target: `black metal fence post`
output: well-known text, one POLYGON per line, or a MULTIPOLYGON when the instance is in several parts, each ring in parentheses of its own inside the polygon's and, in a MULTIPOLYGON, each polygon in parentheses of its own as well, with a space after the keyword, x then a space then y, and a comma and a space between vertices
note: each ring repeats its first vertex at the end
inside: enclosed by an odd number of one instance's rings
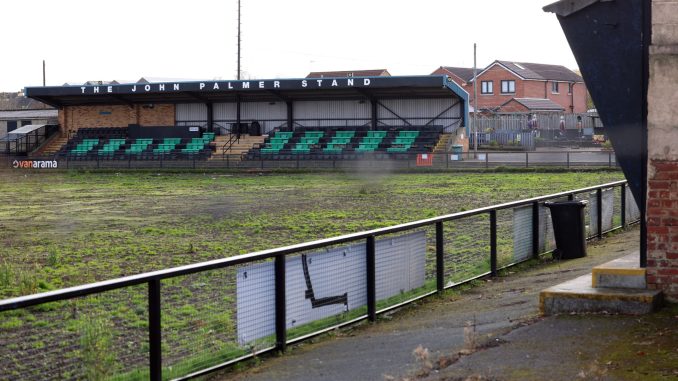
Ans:
POLYGON ((486 152, 485 155, 485 167, 486 169, 489 168, 489 152, 486 152))
POLYGON ((597 208, 597 217, 597 238, 600 239, 602 238, 602 189, 598 189, 596 192, 597 208))
POLYGON ((161 309, 160 280, 153 279, 148 281, 149 323, 149 353, 150 375, 150 380, 154 381, 158 381, 162 380, 162 359, 161 336, 161 309))
POLYGON ((286 347, 286 310, 285 269, 285 255, 279 255, 275 257, 274 267, 275 275, 275 320, 276 342, 276 348, 281 351, 285 351, 286 347))
POLYGON ((626 185, 622 184, 620 188, 621 205, 620 210, 621 208, 621 224, 622 228, 626 228, 626 185))
POLYGON ((528 168, 529 166, 529 153, 527 152, 525 152, 525 167, 528 168))
POLYGON ((492 210, 490 213, 490 264, 491 276, 496 278, 497 274, 497 231, 496 210, 492 210))
POLYGON ((366 240, 366 267, 367 275, 366 273, 367 287, 367 300, 368 320, 372 322, 376 321, 376 251, 375 236, 368 236, 366 240))
POLYGON ((443 222, 441 221, 436 223, 436 270, 437 292, 444 292, 444 257, 443 222))
POLYGON ((540 253, 539 242, 539 227, 540 223, 539 219, 540 211, 540 206, 539 202, 534 202, 532 205, 532 250, 533 258, 537 259, 540 253))
POLYGON ((568 197, 568 201, 573 201, 575 197, 575 195, 573 194, 569 194, 568 197))
POLYGON ((567 160, 567 167, 569 170, 570 166, 570 155, 569 150, 566 154, 567 160))

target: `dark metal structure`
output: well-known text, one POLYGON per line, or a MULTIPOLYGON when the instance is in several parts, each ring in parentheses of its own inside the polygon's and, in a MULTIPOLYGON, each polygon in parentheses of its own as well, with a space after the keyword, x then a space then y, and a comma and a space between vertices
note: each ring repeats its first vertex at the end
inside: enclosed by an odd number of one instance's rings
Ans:
MULTIPOLYGON (((27 96, 55 107, 109 105, 126 105, 132 107, 138 104, 176 104, 178 110, 183 106, 201 104, 205 106, 201 114, 208 130, 212 131, 216 121, 224 123, 214 115, 224 115, 224 105, 233 103, 234 107, 231 123, 240 126, 243 121, 252 120, 252 107, 276 109, 267 105, 286 104, 286 113, 275 112, 275 119, 280 121, 276 127, 286 121, 289 128, 295 125, 301 113, 310 107, 296 109, 310 102, 336 102, 335 108, 327 108, 328 113, 340 107, 340 101, 357 101, 371 106, 371 114, 365 116, 374 129, 381 118, 377 114, 377 108, 385 108, 385 112, 399 117, 399 112, 386 104, 400 100, 425 100, 435 105, 433 115, 425 113, 416 117, 434 119, 453 109, 458 126, 467 126, 468 93, 444 75, 424 76, 360 77, 251 80, 172 82, 40 87, 29 87, 24 90, 27 96), (448 108, 436 109, 440 100, 448 102, 448 108)), ((272 119, 267 115, 259 114, 257 120, 272 119)), ((415 104, 404 107, 409 110, 417 109, 415 104)), ((355 106, 354 114, 361 114, 360 107, 355 106)), ((401 117, 402 123, 410 124, 401 117)))
POLYGON ((629 183, 630 188, 641 211, 641 266, 645 267, 646 239, 644 220, 647 176, 647 105, 648 63, 651 26, 650 16, 651 0, 563 0, 544 7, 545 11, 555 13, 563 29, 602 121, 613 144, 619 162, 629 183))

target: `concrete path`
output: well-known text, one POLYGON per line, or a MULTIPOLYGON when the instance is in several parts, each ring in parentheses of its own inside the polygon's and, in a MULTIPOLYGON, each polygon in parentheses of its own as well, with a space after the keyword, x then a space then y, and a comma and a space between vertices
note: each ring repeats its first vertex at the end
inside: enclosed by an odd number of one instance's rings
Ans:
MULTIPOLYGON (((534 350, 540 353, 549 353, 549 344, 545 342, 540 346, 530 344, 530 340, 537 342, 546 334, 542 331, 561 333, 565 331, 559 325, 572 323, 557 321, 551 325, 545 324, 550 318, 534 325, 529 325, 538 320, 538 294, 540 290, 590 272, 592 267, 638 250, 638 228, 589 244, 588 257, 566 261, 550 261, 530 269, 512 273, 507 276, 485 281, 482 285, 461 293, 451 292, 440 298, 434 297, 380 318, 376 324, 363 324, 306 343, 291 347, 285 355, 278 357, 266 357, 260 365, 244 371, 223 373, 214 379, 244 381, 287 380, 344 381, 398 379, 414 373, 422 366, 413 356, 413 350, 420 345, 428 349, 431 359, 457 352, 464 348, 464 329, 469 321, 475 321, 476 337, 481 338, 499 338, 496 343, 513 340, 514 335, 525 338, 526 346, 521 351, 512 351, 517 357, 506 356, 503 363, 518 364, 534 350)), ((450 367, 450 371, 472 373, 484 364, 483 373, 491 375, 492 364, 498 364, 499 359, 493 358, 490 349, 481 353, 487 359, 481 359, 480 352, 466 356, 450 367)), ((548 372, 549 366, 559 364, 561 359, 547 357, 542 360, 543 370, 548 372)), ((576 343, 568 342, 568 353, 584 353, 588 348, 576 348, 576 343)), ((560 379, 571 380, 577 377, 576 373, 560 379)), ((456 376, 442 379, 456 380, 456 376)))

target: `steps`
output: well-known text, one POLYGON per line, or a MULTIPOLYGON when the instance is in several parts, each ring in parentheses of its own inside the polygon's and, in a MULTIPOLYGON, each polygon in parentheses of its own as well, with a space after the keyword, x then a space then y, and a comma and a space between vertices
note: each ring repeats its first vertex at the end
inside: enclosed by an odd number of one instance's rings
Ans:
POLYGON ((436 154, 439 153, 445 153, 447 150, 448 143, 450 139, 453 135, 452 134, 444 133, 445 134, 441 134, 441 136, 439 140, 434 148, 432 153, 436 154))
POLYGON ((46 157, 55 155, 68 141, 68 137, 58 132, 55 136, 45 143, 38 149, 30 154, 30 156, 35 157, 46 157))
POLYGON ((263 136, 259 136, 241 135, 239 140, 233 143, 229 150, 225 152, 222 152, 223 148, 231 138, 231 134, 217 136, 212 143, 216 148, 214 153, 209 160, 219 160, 223 159, 222 153, 229 156, 231 160, 235 159, 240 160, 241 156, 252 148, 256 144, 263 144, 265 137, 263 136))
POLYGON ((662 295, 660 291, 646 289, 645 274, 645 269, 638 266, 639 260, 639 253, 634 253, 593 268, 591 273, 546 289, 540 293, 540 310, 543 315, 550 315, 562 313, 606 312, 637 315, 650 313, 658 308, 662 301, 662 295))

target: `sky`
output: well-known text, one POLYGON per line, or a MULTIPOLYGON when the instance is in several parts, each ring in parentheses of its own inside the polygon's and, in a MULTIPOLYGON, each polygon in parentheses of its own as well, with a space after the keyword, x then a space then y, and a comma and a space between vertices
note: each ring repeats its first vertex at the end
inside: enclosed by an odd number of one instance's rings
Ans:
MULTIPOLYGON (((543 12, 541 8, 555 0, 419 0, 415 1, 379 0, 241 0, 241 66, 243 79, 288 78, 304 77, 311 71, 386 69, 393 75, 427 75, 440 66, 473 67, 473 44, 477 42, 477 62, 480 69, 496 59, 523 62, 559 64, 575 70, 577 65, 555 15, 543 12)), ((46 85, 78 84, 90 80, 137 80, 143 76, 177 79, 235 79, 237 69, 237 0, 181 0, 22 0, 3 3, 2 10, 5 37, 2 45, 3 57, 0 61, 0 91, 18 91, 26 86, 42 85, 42 60, 46 60, 46 85)))

